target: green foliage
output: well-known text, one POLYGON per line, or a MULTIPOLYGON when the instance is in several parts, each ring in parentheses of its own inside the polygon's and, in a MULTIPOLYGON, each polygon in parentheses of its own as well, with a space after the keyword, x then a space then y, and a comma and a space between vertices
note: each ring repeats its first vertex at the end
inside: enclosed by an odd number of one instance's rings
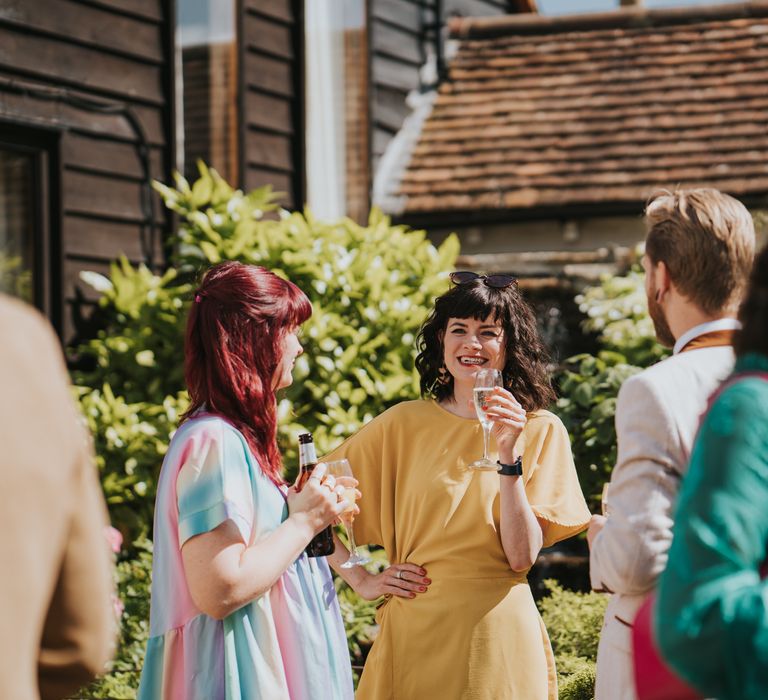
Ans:
POLYGON ((113 700, 130 700, 135 699, 149 633, 149 611, 152 561, 152 543, 144 537, 135 542, 130 552, 123 554, 116 568, 118 594, 124 608, 120 616, 120 634, 118 644, 118 654, 110 666, 109 673, 79 693, 78 697, 99 700, 106 698, 113 700))
POLYGON ((274 209, 271 190, 262 188, 247 195, 230 187, 215 171, 200 164, 201 178, 192 186, 177 176, 177 189, 157 185, 167 204, 184 217, 178 241, 176 262, 185 277, 196 276, 211 265, 226 259, 261 265, 287 277, 306 292, 313 304, 313 315, 303 328, 304 355, 297 360, 293 383, 280 410, 281 440, 287 464, 295 463, 295 436, 304 429, 312 430, 320 454, 327 452, 366 421, 402 399, 418 396, 418 381, 413 367, 415 335, 435 296, 444 291, 458 251, 458 240, 451 235, 438 249, 428 242, 425 232, 392 225, 380 211, 373 209, 367 227, 348 219, 323 223, 310 214, 281 212, 280 219, 263 219, 264 212, 274 209))
POLYGON ((580 593, 564 589, 554 581, 548 580, 543 583, 549 592, 538 604, 551 641, 557 664, 560 700, 591 700, 594 696, 595 668, 599 638, 608 597, 598 593, 580 593))
MULTIPOLYGON (((158 470, 179 417, 189 404, 183 385, 183 329, 194 281, 212 264, 227 259, 262 265, 297 283, 310 297, 315 311, 302 330, 305 353, 296 360, 293 385, 279 398, 280 441, 289 477, 296 468, 296 434, 306 430, 313 432, 320 455, 327 452, 371 418, 397 402, 418 396, 418 382, 414 367, 414 337, 435 296, 444 291, 458 251, 458 240, 452 236, 436 249, 423 232, 392 225, 379 211, 373 211, 365 227, 347 219, 334 222, 317 221, 310 212, 267 214, 278 210, 270 187, 244 194, 230 187, 215 171, 200 164, 200 179, 192 185, 177 175, 175 188, 156 184, 167 205, 181 216, 181 228, 175 242, 174 268, 158 276, 143 266, 133 267, 124 259, 113 265, 108 278, 88 272, 81 277, 101 292, 102 332, 76 351, 91 360, 92 368, 74 375, 81 407, 95 437, 98 463, 113 522, 130 542, 150 533, 158 470)), ((134 697, 137 678, 130 665, 144 653, 146 610, 126 604, 119 660, 103 684, 108 697, 134 697)), ((339 589, 353 659, 361 659, 370 642, 374 605, 361 600, 345 587, 339 589)), ((138 544, 124 554, 125 594, 144 585, 150 555, 138 544)))
POLYGON ((106 384, 111 385, 120 396, 130 403, 140 402, 162 404, 166 396, 177 394, 183 386, 183 333, 191 286, 180 281, 176 271, 172 268, 161 276, 153 274, 144 264, 134 268, 124 257, 111 265, 109 279, 96 273, 86 272, 81 274, 82 279, 103 294, 99 301, 105 323, 96 338, 80 348, 81 352, 91 357, 96 366, 90 371, 76 374, 74 378, 78 385, 99 388, 106 384))
POLYGON ((596 660, 599 635, 608 599, 605 595, 593 592, 582 593, 562 588, 556 581, 548 580, 543 583, 550 593, 539 601, 539 607, 550 637, 554 653, 558 656, 582 657, 592 661, 596 660))
POLYGON ((599 332, 599 339, 604 349, 622 354, 628 364, 645 367, 667 356, 670 352, 657 343, 652 321, 648 315, 643 270, 636 262, 625 276, 604 276, 599 285, 588 288, 581 294, 575 297, 580 309, 587 317, 583 325, 586 331, 599 332))
POLYGON ((591 662, 582 662, 579 668, 566 678, 560 687, 558 696, 560 700, 593 700, 595 692, 596 672, 596 664, 591 662))
POLYGON ((0 293, 4 293, 26 301, 32 303, 33 299, 32 286, 32 273, 31 269, 25 269, 23 263, 21 256, 13 255, 9 255, 0 249, 0 293))
POLYGON ((583 325, 586 331, 598 332, 602 350, 595 356, 584 354, 565 359, 558 377, 560 398, 557 403, 557 410, 570 434, 574 456, 582 488, 592 509, 598 510, 603 485, 609 478, 616 461, 616 438, 614 421, 618 391, 627 378, 668 355, 669 351, 656 342, 653 324, 648 314, 642 269, 636 262, 625 276, 605 276, 597 286, 587 289, 575 298, 586 317, 583 325))
POLYGON ((186 393, 163 397, 162 403, 140 402, 129 403, 123 396, 116 396, 110 384, 104 383, 101 388, 77 387, 80 405, 94 439, 97 465, 100 471, 102 484, 113 522, 128 542, 147 535, 151 527, 158 468, 167 450, 170 435, 177 425, 179 416, 188 406, 186 393))
POLYGON ((641 369, 627 363, 623 355, 615 352, 604 351, 595 356, 585 354, 574 356, 565 361, 559 378, 560 394, 557 404, 557 410, 571 437, 573 454, 578 470, 582 489, 591 507, 598 510, 602 487, 609 478, 616 460, 616 438, 614 420, 618 392, 622 383, 641 369))

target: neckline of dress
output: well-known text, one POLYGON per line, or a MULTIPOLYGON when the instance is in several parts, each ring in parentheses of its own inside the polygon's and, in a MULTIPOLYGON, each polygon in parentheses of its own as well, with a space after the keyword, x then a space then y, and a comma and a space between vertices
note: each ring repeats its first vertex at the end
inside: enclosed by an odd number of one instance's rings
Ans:
POLYGON ((480 423, 476 417, 472 418, 460 416, 452 412, 445 408, 435 399, 430 399, 431 403, 442 413, 458 421, 475 424, 476 426, 480 427, 480 423))

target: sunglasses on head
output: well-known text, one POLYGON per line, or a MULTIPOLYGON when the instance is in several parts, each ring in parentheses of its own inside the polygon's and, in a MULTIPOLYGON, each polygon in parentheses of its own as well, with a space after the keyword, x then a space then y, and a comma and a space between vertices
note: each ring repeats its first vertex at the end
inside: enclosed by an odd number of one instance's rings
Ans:
POLYGON ((471 271, 457 271, 450 274, 450 279, 453 284, 458 285, 463 285, 468 284, 477 280, 482 280, 486 286, 497 289, 503 289, 508 287, 517 283, 517 278, 511 275, 505 274, 481 275, 471 271))

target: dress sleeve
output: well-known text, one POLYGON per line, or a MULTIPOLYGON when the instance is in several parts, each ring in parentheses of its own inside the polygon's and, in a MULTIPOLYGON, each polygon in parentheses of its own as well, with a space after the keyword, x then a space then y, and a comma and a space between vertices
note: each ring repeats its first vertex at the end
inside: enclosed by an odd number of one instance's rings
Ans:
POLYGON ((177 480, 177 499, 179 511, 179 542, 180 546, 192 537, 212 530, 227 520, 232 520, 237 527, 245 543, 249 544, 254 517, 254 506, 249 467, 243 447, 235 434, 220 422, 204 421, 189 434, 177 480))
POLYGON ((764 698, 768 684, 768 583, 759 573, 765 563, 768 534, 768 390, 762 380, 751 379, 726 389, 706 416, 693 450, 689 471, 682 482, 668 564, 660 579, 654 630, 665 659, 686 680, 700 690, 705 697, 764 698))
POLYGON ((544 539, 543 546, 546 547, 580 532, 586 528, 591 516, 581 490, 572 455, 568 434, 562 422, 553 414, 544 413, 534 417, 529 423, 528 433, 525 437, 523 456, 525 487, 527 497, 532 509, 542 524, 544 539))
POLYGON ((393 487, 386 478, 387 469, 384 463, 384 428, 382 415, 361 428, 325 458, 329 460, 345 458, 349 460, 353 475, 359 482, 358 488, 363 496, 358 502, 360 510, 354 521, 354 535, 358 544, 375 544, 385 546, 383 531, 388 529, 383 521, 387 519, 387 512, 392 522, 394 510, 393 487))

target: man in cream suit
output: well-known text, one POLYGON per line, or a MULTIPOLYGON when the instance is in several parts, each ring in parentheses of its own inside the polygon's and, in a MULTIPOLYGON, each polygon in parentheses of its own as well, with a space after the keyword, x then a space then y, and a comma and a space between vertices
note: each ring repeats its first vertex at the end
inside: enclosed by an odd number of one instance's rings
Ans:
POLYGON ((0 495, 0 568, 0 697, 4 700, 57 700, 69 696, 102 671, 112 652, 116 626, 112 600, 111 557, 106 537, 107 513, 88 438, 74 406, 59 344, 48 324, 36 311, 0 294, 0 495))
POLYGON ((701 189, 658 194, 646 208, 647 238, 643 262, 649 310, 659 342, 673 348, 673 356, 628 379, 620 390, 616 412, 618 456, 608 490, 608 517, 593 516, 588 532, 591 586, 596 590, 611 593, 598 650, 596 700, 635 700, 631 645, 631 627, 638 608, 664 568, 672 536, 672 518, 680 481, 685 471, 697 427, 709 396, 730 371, 734 360, 730 339, 736 324, 737 311, 753 259, 755 242, 752 218, 742 203, 715 190, 701 189))

